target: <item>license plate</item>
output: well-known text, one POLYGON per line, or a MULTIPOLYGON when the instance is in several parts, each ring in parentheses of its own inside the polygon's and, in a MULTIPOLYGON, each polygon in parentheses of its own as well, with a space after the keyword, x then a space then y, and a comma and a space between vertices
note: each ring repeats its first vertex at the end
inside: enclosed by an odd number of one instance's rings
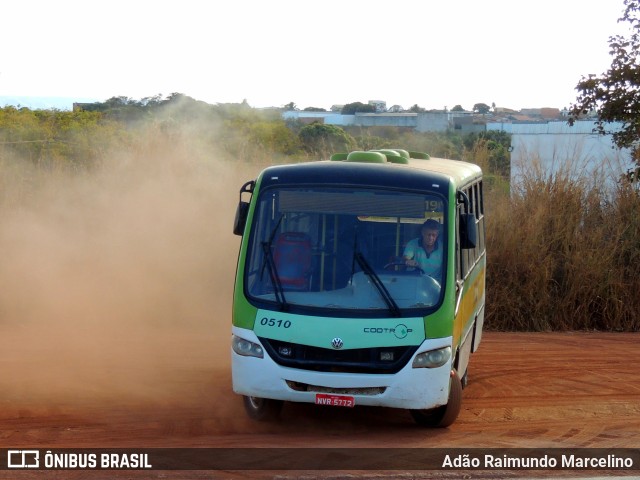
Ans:
POLYGON ((355 407, 355 401, 354 397, 350 396, 339 395, 325 394, 316 394, 315 403, 319 405, 335 406, 342 407, 355 407))

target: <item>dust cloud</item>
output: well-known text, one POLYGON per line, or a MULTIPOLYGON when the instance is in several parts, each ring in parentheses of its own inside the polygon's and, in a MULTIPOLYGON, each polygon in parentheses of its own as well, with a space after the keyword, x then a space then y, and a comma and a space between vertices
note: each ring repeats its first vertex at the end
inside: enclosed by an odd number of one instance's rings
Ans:
POLYGON ((241 184, 257 175, 260 167, 224 157, 213 151, 197 151, 188 137, 176 141, 151 130, 135 149, 106 154, 101 165, 88 171, 70 173, 54 169, 45 172, 28 161, 0 156, 0 252, 0 404, 6 407, 31 404, 64 405, 151 401, 161 405, 189 397, 193 384, 202 384, 207 396, 230 391, 229 354, 231 304, 239 238, 232 235, 232 224, 241 184))

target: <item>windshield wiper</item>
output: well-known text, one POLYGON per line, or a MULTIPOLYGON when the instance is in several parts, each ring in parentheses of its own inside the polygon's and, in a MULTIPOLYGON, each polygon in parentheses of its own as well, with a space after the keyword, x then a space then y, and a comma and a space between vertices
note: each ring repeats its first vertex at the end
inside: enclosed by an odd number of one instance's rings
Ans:
POLYGON ((384 285, 380 278, 370 265, 364 256, 356 250, 354 253, 354 257, 360 267, 366 275, 370 278, 372 282, 378 290, 385 303, 386 303, 393 317, 400 317, 401 313, 400 309, 388 290, 384 285))
POLYGON ((271 249, 271 242, 262 242, 262 246, 265 259, 265 263, 268 268, 274 291, 276 301, 280 306, 281 311, 285 311, 288 310, 288 305, 284 296, 284 291, 277 270, 271 249))
POLYGON ((282 220, 284 215, 281 215, 271 233, 268 240, 261 242, 264 256, 264 263, 262 267, 262 272, 264 271, 265 265, 268 269, 272 284, 273 285, 275 298, 280 307, 281 311, 288 311, 288 304, 285 299, 284 292, 274 259, 271 248, 273 240, 282 220))

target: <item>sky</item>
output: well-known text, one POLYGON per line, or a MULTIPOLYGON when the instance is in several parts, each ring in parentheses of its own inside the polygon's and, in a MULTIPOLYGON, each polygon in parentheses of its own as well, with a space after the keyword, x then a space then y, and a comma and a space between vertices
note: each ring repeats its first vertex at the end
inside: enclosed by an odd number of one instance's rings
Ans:
POLYGON ((335 104, 384 100, 388 106, 439 108, 459 106, 469 110, 478 102, 509 108, 569 107, 576 98, 575 86, 583 75, 604 73, 611 64, 607 39, 613 34, 626 32, 626 24, 616 22, 623 12, 622 0, 327 0, 179 0, 3 0, 1 9, 0 98, 21 97, 23 106, 30 106, 23 98, 50 97, 102 101, 117 95, 135 99, 178 92, 212 104, 246 102, 255 107, 280 107, 293 101, 298 108, 313 107, 329 108, 335 104))

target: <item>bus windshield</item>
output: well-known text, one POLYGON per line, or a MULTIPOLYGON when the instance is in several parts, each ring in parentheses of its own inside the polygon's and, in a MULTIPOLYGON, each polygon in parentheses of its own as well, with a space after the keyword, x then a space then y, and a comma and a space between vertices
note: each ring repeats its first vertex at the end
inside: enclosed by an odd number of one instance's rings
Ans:
POLYGON ((313 187, 282 187, 263 190, 256 202, 245 269, 245 290, 250 301, 261 306, 275 304, 281 309, 312 308, 348 315, 356 311, 365 315, 372 312, 386 312, 391 316, 418 313, 414 310, 432 308, 440 302, 446 266, 446 199, 438 193, 418 193, 393 190, 313 187))

